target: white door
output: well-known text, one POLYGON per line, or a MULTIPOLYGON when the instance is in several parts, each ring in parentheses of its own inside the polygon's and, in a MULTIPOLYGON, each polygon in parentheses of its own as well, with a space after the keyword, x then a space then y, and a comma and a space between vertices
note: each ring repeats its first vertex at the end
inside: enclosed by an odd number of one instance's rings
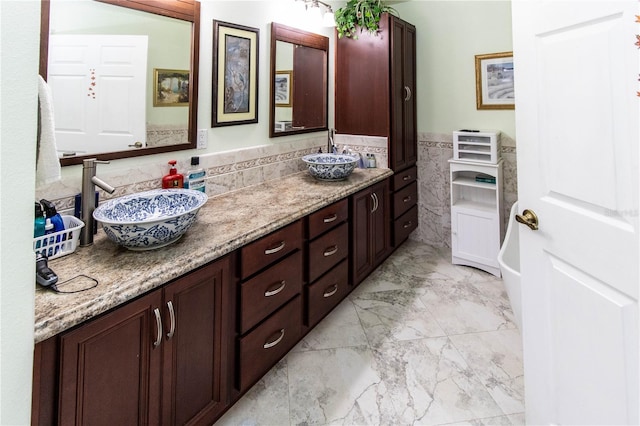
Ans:
POLYGON ((54 108, 57 147, 59 152, 72 152, 82 155, 133 149, 137 141, 144 145, 146 140, 146 77, 148 36, 116 35, 51 35, 49 39, 49 57, 47 81, 51 88, 54 108))
POLYGON ((635 34, 640 34, 638 0, 557 1, 514 0, 512 4, 514 48, 519 207, 537 213, 539 229, 534 231, 520 224, 526 410, 527 424, 639 424, 638 364, 639 222, 638 148, 639 140, 639 57, 635 34))

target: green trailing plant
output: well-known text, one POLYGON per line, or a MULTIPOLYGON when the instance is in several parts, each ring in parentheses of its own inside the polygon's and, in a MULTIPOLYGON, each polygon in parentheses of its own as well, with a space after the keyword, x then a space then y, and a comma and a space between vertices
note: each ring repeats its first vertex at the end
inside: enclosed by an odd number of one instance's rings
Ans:
POLYGON ((382 0, 349 0, 345 6, 336 10, 335 15, 336 28, 339 38, 346 37, 357 39, 359 31, 367 31, 375 35, 379 29, 379 24, 380 18, 383 13, 390 13, 397 16, 398 14, 396 10, 390 6, 385 4, 382 0))

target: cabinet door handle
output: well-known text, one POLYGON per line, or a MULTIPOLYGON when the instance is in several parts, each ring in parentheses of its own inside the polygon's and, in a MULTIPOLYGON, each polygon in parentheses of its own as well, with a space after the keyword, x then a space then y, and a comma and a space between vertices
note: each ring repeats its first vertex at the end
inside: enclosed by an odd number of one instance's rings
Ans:
POLYGON ((275 295, 279 293, 284 289, 286 285, 286 281, 284 280, 282 280, 279 284, 281 285, 277 288, 273 290, 269 290, 265 291, 264 296, 266 297, 270 297, 275 295))
POLYGON ((332 216, 325 217, 323 220, 324 223, 330 223, 335 221, 336 219, 337 221, 338 216, 335 212, 332 216))
POLYGON ((284 328, 279 331, 279 335, 275 340, 268 342, 264 343, 263 348, 266 349, 273 347, 280 343, 284 337, 285 333, 285 329, 284 328))
POLYGON ((170 329, 168 333, 167 334, 167 338, 170 339, 172 338, 175 332, 176 326, 174 307, 173 306, 172 301, 168 301, 167 304, 168 309, 170 318, 170 329))
POLYGON ((155 308, 153 312, 154 312, 155 317, 156 321, 157 329, 156 339, 153 344, 154 347, 158 347, 160 344, 162 340, 163 334, 162 324, 160 312, 158 308, 155 308))
POLYGON ((404 198, 403 201, 405 203, 411 201, 412 197, 410 196, 408 196, 404 198))
POLYGON ((333 255, 338 252, 338 245, 333 245, 335 246, 325 249, 324 254, 323 252, 324 257, 328 257, 333 255))
POLYGON ((323 295, 324 298, 328 298, 334 295, 338 290, 338 285, 337 283, 332 286, 332 290, 327 292, 326 290, 323 295))
POLYGON ((403 225, 404 230, 405 229, 409 227, 412 226, 412 221, 409 221, 407 222, 403 225))
POLYGON ((275 247, 270 249, 266 249, 264 252, 265 255, 268 255, 276 253, 282 250, 285 246, 285 241, 281 241, 279 245, 275 247))
POLYGON ((373 209, 372 207, 371 213, 373 213, 378 210, 379 204, 378 199, 376 193, 373 193, 372 192, 371 197, 373 201, 373 209))
POLYGON ((405 92, 405 96, 404 100, 407 101, 409 101, 411 99, 412 93, 411 89, 407 86, 404 86, 405 92))
POLYGON ((407 181, 411 179, 411 175, 406 175, 404 176, 403 176, 402 180, 405 181, 407 181))

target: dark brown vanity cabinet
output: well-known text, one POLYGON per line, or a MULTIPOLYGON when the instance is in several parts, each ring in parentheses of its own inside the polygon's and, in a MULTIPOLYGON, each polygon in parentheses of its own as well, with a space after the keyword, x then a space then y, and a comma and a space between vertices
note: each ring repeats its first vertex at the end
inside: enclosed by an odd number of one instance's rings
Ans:
POLYGON ((240 252, 240 282, 239 319, 237 341, 236 389, 242 393, 257 381, 297 343, 302 333, 303 305, 301 292, 303 283, 303 221, 299 220, 241 248, 240 252))
POLYGON ((210 424, 228 406, 229 369, 228 362, 230 318, 227 307, 232 305, 229 258, 225 257, 201 268, 108 313, 36 345, 34 372, 34 398, 32 424, 94 425, 135 424, 210 424))
POLYGON ((416 92, 416 34, 415 27, 395 16, 384 14, 380 21, 380 30, 375 36, 365 31, 359 32, 357 40, 344 37, 337 40, 336 51, 335 114, 337 133, 388 137, 389 167, 396 172, 400 171, 415 164, 417 159, 416 92))
POLYGON ((338 304, 350 291, 348 268, 349 242, 349 218, 348 199, 345 198, 309 215, 308 219, 308 250, 306 298, 306 325, 310 327, 314 326, 338 304))
POLYGON ((390 253, 391 247, 390 242, 390 224, 389 185, 387 179, 351 196, 351 257, 352 285, 357 285, 379 265, 390 253))
POLYGON ((418 225, 418 208, 417 167, 413 166, 398 173, 390 178, 392 186, 393 195, 392 234, 392 243, 395 248, 400 245, 418 225))

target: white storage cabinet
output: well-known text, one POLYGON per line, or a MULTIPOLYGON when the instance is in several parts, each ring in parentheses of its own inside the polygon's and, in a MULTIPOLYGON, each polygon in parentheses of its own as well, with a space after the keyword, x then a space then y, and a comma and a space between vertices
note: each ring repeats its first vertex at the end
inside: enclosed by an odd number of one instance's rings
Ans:
POLYGON ((451 219, 452 253, 452 263, 479 268, 499 277, 501 276, 497 257, 500 249, 501 237, 503 233, 502 206, 503 192, 502 183, 502 159, 498 159, 496 164, 451 159, 450 164, 451 219), (485 182, 490 180, 495 179, 495 183, 485 182))
POLYGON ((482 130, 477 132, 463 131, 454 131, 453 136, 454 160, 468 161, 497 164, 500 157, 501 141, 501 131, 482 130))

